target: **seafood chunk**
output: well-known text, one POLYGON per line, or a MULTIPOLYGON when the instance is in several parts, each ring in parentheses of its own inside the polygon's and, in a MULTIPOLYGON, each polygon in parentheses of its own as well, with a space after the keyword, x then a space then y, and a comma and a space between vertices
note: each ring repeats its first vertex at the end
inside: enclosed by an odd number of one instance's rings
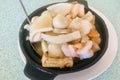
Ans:
POLYGON ((65 56, 70 57, 78 57, 80 56, 76 53, 74 48, 73 45, 63 44, 62 47, 61 46, 63 53, 64 51, 65 56))
POLYGON ((36 31, 32 32, 29 33, 29 38, 30 42, 34 43, 35 42, 40 42, 41 40, 41 33, 36 31))
POLYGON ((36 20, 38 20, 36 19, 40 17, 39 16, 35 16, 31 19, 31 23, 32 23, 36 20))
POLYGON ((34 22, 31 24, 30 31, 36 31, 36 30, 38 31, 39 30, 43 31, 41 29, 48 31, 47 30, 51 30, 52 29, 52 17, 51 14, 48 11, 43 12, 42 15, 36 19, 34 22), (47 28, 48 28, 48 29, 47 28), (47 29, 47 30, 46 30, 47 29))
POLYGON ((61 49, 61 45, 59 44, 53 44, 49 43, 48 48, 48 56, 56 58, 60 58, 61 56, 61 58, 65 56, 62 51, 61 49))
POLYGON ((81 60, 84 59, 92 57, 94 53, 93 52, 91 49, 93 44, 92 41, 90 41, 86 42, 87 43, 83 46, 84 47, 80 49, 76 52, 78 53, 81 60))
POLYGON ((87 20, 91 22, 93 25, 95 22, 95 17, 89 10, 82 18, 87 20))
POLYGON ((92 27, 91 23, 87 20, 81 20, 83 19, 76 17, 78 18, 73 19, 71 23, 70 24, 69 28, 73 29, 78 30, 80 31, 82 35, 85 35, 89 33, 92 27))
POLYGON ((57 16, 53 18, 53 24, 54 28, 67 28, 69 24, 69 19, 68 18, 64 16, 59 14, 58 16, 57 14, 57 16))
POLYGON ((73 18, 77 17, 77 15, 80 17, 84 16, 85 12, 84 7, 84 5, 80 4, 75 4, 72 9, 71 12, 71 17, 73 18))
POLYGON ((80 54, 80 58, 81 60, 89 58, 91 58, 94 54, 92 50, 88 50, 90 51, 82 52, 80 54))
POLYGON ((55 4, 51 6, 47 7, 47 10, 51 12, 53 16, 56 16, 58 14, 64 15, 64 16, 68 14, 71 10, 73 5, 69 3, 58 3, 60 4, 55 4))

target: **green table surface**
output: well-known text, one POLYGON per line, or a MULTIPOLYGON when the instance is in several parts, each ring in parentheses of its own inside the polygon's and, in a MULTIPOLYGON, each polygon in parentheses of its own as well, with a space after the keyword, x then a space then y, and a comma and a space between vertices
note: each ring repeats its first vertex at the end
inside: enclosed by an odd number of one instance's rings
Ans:
MULTIPOLYGON (((17 46, 19 31, 21 25, 25 18, 25 15, 20 5, 19 0, 0 0, 0 80, 30 80, 24 75, 23 70, 25 66, 25 65, 21 59, 20 54, 19 56, 18 45, 17 46)), ((120 33, 119 35, 120 29, 120 0, 87 0, 89 5, 93 7, 104 14, 111 22, 116 30, 118 37, 118 43, 120 40, 120 33)), ((120 80, 120 48, 118 48, 117 54, 111 66, 101 75, 94 79, 95 80, 120 80)), ((27 0, 23 0, 24 3, 26 7, 28 14, 29 14, 38 8, 42 6, 50 3, 59 2, 59 0, 27 0)), ((64 0, 60 0, 61 1, 66 1, 64 0)), ((120 43, 117 45, 120 46, 120 43)))

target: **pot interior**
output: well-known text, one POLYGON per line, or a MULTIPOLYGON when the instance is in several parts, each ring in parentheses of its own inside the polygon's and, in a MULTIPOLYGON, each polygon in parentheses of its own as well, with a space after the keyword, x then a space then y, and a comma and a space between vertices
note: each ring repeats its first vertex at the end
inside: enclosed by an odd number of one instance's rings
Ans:
MULTIPOLYGON (((43 68, 41 62, 41 56, 37 54, 37 53, 33 48, 31 45, 31 44, 27 39, 26 41, 26 37, 30 34, 29 33, 25 28, 24 30, 24 25, 29 23, 27 21, 27 20, 24 21, 20 29, 19 38, 20 42, 20 46, 24 54, 28 61, 29 62, 33 63, 30 65, 36 65, 38 68, 43 69, 47 71, 54 72, 59 74, 63 73, 67 73, 71 72, 78 71, 85 69, 95 64, 104 54, 107 48, 108 42, 108 32, 105 24, 101 17, 91 10, 90 8, 86 7, 85 9, 86 13, 87 11, 91 11, 95 16, 96 17, 95 24, 96 28, 100 34, 102 42, 101 40, 101 42, 100 46, 101 50, 97 51, 94 55, 94 56, 88 59, 82 60, 75 59, 74 62, 74 66, 71 68, 65 68, 61 69, 57 68, 43 68)), ((32 17, 36 16, 40 16, 41 13, 46 10, 46 7, 51 6, 49 5, 53 5, 51 4, 40 8, 36 10, 31 14, 29 16, 30 21, 32 17)))

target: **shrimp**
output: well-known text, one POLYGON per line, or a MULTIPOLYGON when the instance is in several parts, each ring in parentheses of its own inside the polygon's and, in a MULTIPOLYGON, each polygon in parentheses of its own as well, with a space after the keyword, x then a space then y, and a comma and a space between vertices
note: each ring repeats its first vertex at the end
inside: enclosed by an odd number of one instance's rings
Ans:
POLYGON ((62 50, 65 55, 65 56, 70 57, 79 57, 79 56, 76 52, 73 46, 74 45, 63 44, 61 48, 62 50))
POLYGON ((78 6, 79 5, 75 4, 72 9, 71 12, 71 17, 74 18, 77 16, 78 12, 78 6))
POLYGON ((83 46, 84 47, 76 51, 77 55, 78 53, 81 60, 84 59, 89 58, 93 56, 93 51, 91 49, 93 44, 92 41, 87 41, 89 42, 85 42, 87 43, 83 46))
POLYGON ((71 12, 71 17, 74 18, 78 15, 80 17, 82 17, 85 13, 84 9, 84 5, 80 4, 75 4, 72 9, 71 12))
POLYGON ((78 4, 79 7, 78 12, 78 16, 81 17, 85 15, 85 12, 84 5, 80 4, 78 4))
POLYGON ((87 51, 83 53, 81 53, 79 57, 80 57, 81 60, 89 58, 91 58, 94 54, 92 50, 88 50, 90 51, 87 51))
POLYGON ((92 49, 91 49, 93 44, 92 41, 88 41, 83 47, 83 45, 79 43, 80 44, 75 44, 71 45, 67 44, 62 45, 62 50, 65 55, 65 56, 70 57, 77 57, 81 59, 81 60, 84 59, 92 57, 94 53, 93 53, 92 49))

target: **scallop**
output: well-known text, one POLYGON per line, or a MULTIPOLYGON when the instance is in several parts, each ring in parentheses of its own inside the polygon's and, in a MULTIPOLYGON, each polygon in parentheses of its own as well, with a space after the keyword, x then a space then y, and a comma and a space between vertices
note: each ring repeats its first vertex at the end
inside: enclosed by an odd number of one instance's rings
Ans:
POLYGON ((53 24, 54 28, 67 28, 69 24, 69 19, 66 17, 62 15, 58 14, 57 16, 53 18, 53 24))

